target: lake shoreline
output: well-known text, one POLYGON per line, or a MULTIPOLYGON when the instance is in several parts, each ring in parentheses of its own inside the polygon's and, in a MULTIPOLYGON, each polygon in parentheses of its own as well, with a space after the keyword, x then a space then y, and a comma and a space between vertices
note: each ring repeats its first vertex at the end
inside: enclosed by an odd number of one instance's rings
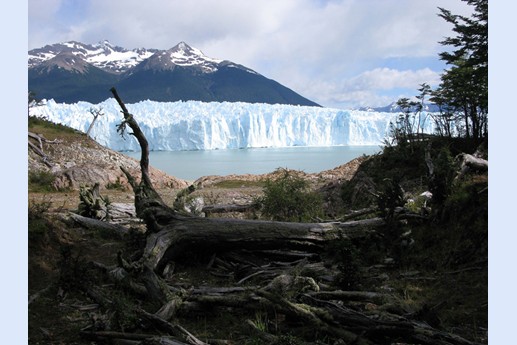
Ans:
MULTIPOLYGON (((150 164, 172 176, 189 181, 194 181, 205 176, 248 175, 260 175, 270 173, 280 168, 303 171, 310 174, 333 169, 349 162, 358 157, 375 154, 382 151, 380 144, 373 146, 341 146, 317 147, 258 148, 217 150, 181 151, 150 151, 150 164)), ((141 153, 138 151, 120 153, 139 160, 141 153)))

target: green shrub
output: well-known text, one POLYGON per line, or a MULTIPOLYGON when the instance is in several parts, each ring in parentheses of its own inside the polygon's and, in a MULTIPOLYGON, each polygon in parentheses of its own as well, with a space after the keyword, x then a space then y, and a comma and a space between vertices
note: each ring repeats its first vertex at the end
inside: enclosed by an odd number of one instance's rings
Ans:
POLYGON ((421 213, 423 208, 424 208, 428 201, 428 197, 422 195, 418 195, 415 197, 407 200, 405 205, 403 206, 406 208, 411 212, 416 213, 421 213))
POLYGON ((106 185, 106 189, 111 190, 116 190, 125 191, 126 189, 126 188, 121 182, 120 177, 117 177, 117 178, 115 182, 108 182, 106 185))
POLYGON ((29 235, 33 236, 37 236, 45 234, 49 228, 48 222, 44 215, 50 208, 53 202, 45 200, 41 202, 37 202, 33 200, 30 200, 28 208, 28 229, 29 235))
POLYGON ((28 128, 31 129, 36 127, 39 128, 43 128, 58 132, 61 132, 73 134, 77 133, 78 131, 72 128, 65 125, 59 124, 40 117, 32 116, 28 116, 28 128))
POLYGON ((110 306, 111 312, 110 324, 114 329, 119 331, 124 332, 128 330, 134 329, 140 320, 137 314, 136 310, 137 308, 131 296, 123 292, 117 292, 112 295, 112 303, 110 306))
POLYGON ((413 262, 426 269, 455 269, 479 262, 488 257, 488 197, 485 189, 486 183, 470 181, 465 181, 452 187, 448 196, 438 210, 433 212, 433 221, 412 227, 412 236, 415 241, 412 257, 413 262))
POLYGON ((36 171, 30 171, 28 175, 29 190, 35 192, 46 192, 55 191, 53 184, 55 180, 55 176, 51 172, 42 170, 36 171))
POLYGON ((50 208, 52 204, 52 200, 44 200, 40 202, 36 202, 33 198, 29 203, 28 210, 28 218, 29 220, 33 220, 43 218, 43 214, 47 212, 50 208))
POLYGON ((296 345, 302 343, 304 343, 297 338, 297 337, 291 334, 283 334, 278 336, 278 340, 273 344, 275 345, 296 345))
POLYGON ((220 188, 226 188, 231 189, 235 188, 254 187, 263 187, 265 183, 261 180, 253 181, 242 180, 236 179, 238 180, 227 180, 214 183, 213 187, 220 188))
POLYGON ((442 204, 451 192, 452 183, 455 173, 455 167, 451 153, 447 148, 441 148, 433 162, 434 166, 434 177, 429 182, 429 189, 433 195, 433 203, 438 204, 442 204))
POLYGON ((336 285, 345 290, 350 290, 354 289, 358 286, 360 279, 360 264, 359 251, 349 238, 345 238, 340 234, 337 240, 331 242, 326 249, 326 254, 337 266, 339 273, 336 278, 336 285))
POLYGON ((65 291, 79 290, 85 287, 93 279, 89 271, 87 262, 78 254, 74 256, 71 245, 63 245, 60 249, 60 259, 58 263, 59 269, 59 286, 65 291))
POLYGON ((404 193, 398 181, 389 179, 384 179, 380 187, 377 203, 382 216, 389 221, 393 219, 394 213, 396 208, 404 205, 405 201, 404 197, 404 193))
POLYGON ((296 173, 285 169, 281 169, 279 177, 274 180, 267 180, 263 189, 265 195, 257 199, 257 203, 261 206, 262 215, 277 221, 296 221, 298 222, 309 221, 314 217, 320 216, 323 212, 323 204, 321 196, 317 193, 309 190, 309 183, 296 173))
POLYGON ((359 170, 352 180, 344 182, 341 187, 340 196, 346 208, 353 209, 359 209, 369 207, 375 204, 376 202, 375 194, 376 186, 373 180, 365 171, 359 170))

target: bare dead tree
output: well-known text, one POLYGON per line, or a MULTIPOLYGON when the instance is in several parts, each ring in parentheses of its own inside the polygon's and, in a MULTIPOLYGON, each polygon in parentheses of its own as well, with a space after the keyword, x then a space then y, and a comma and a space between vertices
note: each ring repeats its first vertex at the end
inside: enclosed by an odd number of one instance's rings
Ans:
POLYGON ((98 109, 91 107, 89 110, 89 112, 93 115, 93 119, 88 128, 87 133, 86 131, 86 136, 89 137, 92 129, 99 116, 101 116, 106 115, 102 112, 102 108, 98 109))

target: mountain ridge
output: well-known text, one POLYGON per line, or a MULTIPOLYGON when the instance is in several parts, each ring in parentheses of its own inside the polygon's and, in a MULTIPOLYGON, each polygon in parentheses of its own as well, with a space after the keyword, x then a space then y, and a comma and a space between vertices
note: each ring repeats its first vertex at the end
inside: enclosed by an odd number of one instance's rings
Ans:
POLYGON ((281 84, 247 67, 228 60, 210 58, 201 51, 182 41, 170 49, 164 50, 142 48, 130 50, 116 46, 105 40, 93 45, 72 41, 50 45, 29 51, 28 65, 29 89, 40 98, 54 99, 58 102, 70 102, 85 101, 97 103, 109 98, 109 87, 114 86, 122 92, 128 102, 136 102, 145 100, 166 101, 185 101, 189 100, 242 102, 315 106, 319 105, 281 84))

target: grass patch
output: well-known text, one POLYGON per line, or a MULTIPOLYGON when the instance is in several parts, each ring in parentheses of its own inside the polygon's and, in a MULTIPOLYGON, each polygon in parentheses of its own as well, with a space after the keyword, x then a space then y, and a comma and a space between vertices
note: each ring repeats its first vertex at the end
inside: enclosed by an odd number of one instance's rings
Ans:
POLYGON ((482 340, 486 335, 486 326, 488 322, 488 270, 484 268, 479 270, 455 271, 448 271, 437 274, 433 272, 419 272, 423 276, 432 277, 436 280, 403 280, 391 281, 392 286, 397 290, 401 297, 401 307, 416 313, 416 318, 433 326, 459 335, 468 339, 482 340))
POLYGON ((39 133, 49 140, 53 140, 57 138, 64 140, 78 138, 86 138, 85 133, 83 133, 70 127, 60 124, 55 123, 48 120, 33 116, 28 116, 28 131, 39 133))
POLYGON ((56 177, 50 172, 42 170, 37 171, 30 171, 28 175, 28 188, 30 192, 51 192, 56 190, 53 184, 56 177))
POLYGON ((52 204, 51 200, 43 200, 42 202, 38 202, 31 200, 28 206, 28 229, 29 239, 36 240, 45 236, 49 230, 51 225, 49 223, 45 215, 49 210, 52 204))
POLYGON ((235 188, 256 187, 263 188, 266 184, 266 182, 261 180, 256 181, 236 180, 228 180, 224 181, 218 182, 213 185, 216 188, 226 188, 231 189, 235 188))
POLYGON ((108 182, 105 187, 109 190, 116 190, 125 191, 126 189, 126 188, 122 183, 119 176, 116 180, 115 182, 108 182))

